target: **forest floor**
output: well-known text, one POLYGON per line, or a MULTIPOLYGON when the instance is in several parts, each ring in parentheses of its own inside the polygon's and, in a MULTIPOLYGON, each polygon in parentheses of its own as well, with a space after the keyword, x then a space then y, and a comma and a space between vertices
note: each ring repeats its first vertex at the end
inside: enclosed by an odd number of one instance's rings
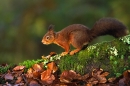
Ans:
MULTIPOLYGON (((9 68, 7 72, 1 73, 0 74, 0 86, 130 86, 130 70, 126 70, 120 77, 114 77, 108 78, 109 74, 109 72, 102 70, 104 69, 98 68, 94 69, 90 72, 83 75, 81 75, 77 73, 73 70, 67 70, 60 72, 56 63, 54 62, 50 62, 46 65, 48 66, 45 68, 43 63, 39 63, 35 64, 30 68, 28 69, 24 66, 20 65, 16 65, 9 68)), ((5 64, 1 64, 0 67, 6 67, 9 65, 5 64)))

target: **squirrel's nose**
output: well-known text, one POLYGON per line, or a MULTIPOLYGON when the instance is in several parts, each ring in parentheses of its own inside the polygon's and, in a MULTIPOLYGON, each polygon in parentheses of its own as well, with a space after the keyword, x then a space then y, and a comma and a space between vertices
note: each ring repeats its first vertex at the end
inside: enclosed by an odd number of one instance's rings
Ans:
POLYGON ((44 44, 44 43, 43 39, 41 42, 44 44))
POLYGON ((46 41, 42 40, 41 42, 44 44, 46 44, 46 41))

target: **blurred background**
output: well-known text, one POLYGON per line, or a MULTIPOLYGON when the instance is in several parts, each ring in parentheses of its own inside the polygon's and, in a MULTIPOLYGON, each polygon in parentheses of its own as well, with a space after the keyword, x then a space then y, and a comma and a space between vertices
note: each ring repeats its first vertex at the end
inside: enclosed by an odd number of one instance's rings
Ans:
MULTIPOLYGON (((130 5, 130 1, 128 0, 127 1, 121 0, 61 0, 11 0, 0 0, 0 63, 17 63, 22 62, 25 60, 40 59, 42 55, 47 55, 52 51, 54 51, 58 53, 60 53, 64 50, 62 48, 54 44, 48 45, 43 45, 41 42, 43 36, 47 31, 48 26, 51 24, 55 25, 55 31, 58 31, 71 24, 77 23, 86 25, 90 28, 92 27, 95 22, 99 19, 103 17, 112 17, 116 18, 122 22, 129 28, 130 26, 130 9, 129 11, 130 5)), ((100 38, 100 37, 93 42, 100 42, 106 40, 112 40, 113 38, 109 36, 105 36, 100 38)))

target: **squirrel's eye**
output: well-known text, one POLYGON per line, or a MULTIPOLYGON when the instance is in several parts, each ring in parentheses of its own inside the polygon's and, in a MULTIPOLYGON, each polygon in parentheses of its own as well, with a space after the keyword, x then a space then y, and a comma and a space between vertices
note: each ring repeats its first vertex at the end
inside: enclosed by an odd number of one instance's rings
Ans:
POLYGON ((46 35, 46 39, 49 39, 51 37, 47 36, 46 35))

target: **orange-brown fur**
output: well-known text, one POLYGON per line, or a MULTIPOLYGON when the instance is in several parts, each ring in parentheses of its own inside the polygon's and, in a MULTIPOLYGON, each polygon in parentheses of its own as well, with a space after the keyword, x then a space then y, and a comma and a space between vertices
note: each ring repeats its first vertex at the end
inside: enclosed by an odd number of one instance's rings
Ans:
POLYGON ((42 40, 42 43, 45 44, 49 44, 54 43, 60 46, 64 49, 65 49, 65 52, 61 52, 63 53, 60 55, 65 55, 69 53, 69 51, 71 56, 72 55, 76 53, 82 49, 84 45, 86 45, 90 42, 95 38, 101 35, 107 35, 105 34, 113 35, 115 37, 120 37, 124 36, 128 34, 128 31, 126 27, 122 23, 115 19, 111 18, 103 18, 101 19, 95 23, 92 29, 91 30, 87 27, 81 24, 73 24, 66 27, 60 31, 58 32, 54 32, 53 27, 54 26, 50 26, 48 31, 44 36, 42 40), (77 48, 76 49, 72 51, 70 53, 70 43, 73 47, 77 48))

